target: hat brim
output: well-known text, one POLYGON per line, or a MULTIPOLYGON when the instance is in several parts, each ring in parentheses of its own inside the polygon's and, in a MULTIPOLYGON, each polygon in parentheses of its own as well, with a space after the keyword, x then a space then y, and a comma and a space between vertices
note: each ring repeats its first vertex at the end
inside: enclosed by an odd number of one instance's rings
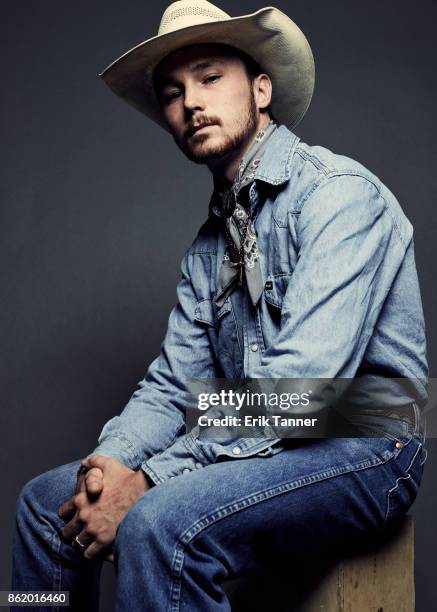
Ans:
POLYGON ((307 110, 313 94, 315 75, 314 60, 308 41, 297 25, 286 15, 274 7, 267 7, 248 15, 184 27, 175 31, 153 37, 132 48, 112 63, 99 75, 114 93, 168 131, 163 115, 154 91, 153 78, 154 69, 164 57, 182 47, 194 44, 219 43, 230 45, 250 55, 272 79, 272 96, 271 107, 273 115, 281 123, 292 129, 300 122, 307 110))

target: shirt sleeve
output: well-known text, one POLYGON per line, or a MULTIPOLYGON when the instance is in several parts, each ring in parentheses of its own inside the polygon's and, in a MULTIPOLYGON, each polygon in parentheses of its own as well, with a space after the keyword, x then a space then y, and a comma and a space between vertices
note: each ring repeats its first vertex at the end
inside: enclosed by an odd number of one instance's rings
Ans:
POLYGON ((284 298, 281 315, 281 329, 254 372, 254 378, 321 378, 354 377, 362 359, 387 295, 405 256, 406 250, 412 238, 412 228, 406 217, 402 227, 394 220, 393 213, 375 185, 364 177, 353 175, 341 175, 328 178, 316 189, 302 208, 298 224, 299 256, 284 298))
POLYGON ((145 376, 120 415, 113 418, 106 423, 99 437, 99 445, 90 455, 99 454, 117 459, 132 469, 137 469, 146 459, 159 453, 170 446, 185 430, 185 413, 187 402, 187 392, 184 381, 191 377, 200 379, 218 377, 207 333, 204 327, 194 324, 194 311, 197 302, 188 269, 189 251, 184 256, 181 266, 182 277, 177 287, 177 304, 170 314, 166 335, 161 348, 160 354, 151 364, 145 376), (195 346, 195 358, 192 354, 195 346))

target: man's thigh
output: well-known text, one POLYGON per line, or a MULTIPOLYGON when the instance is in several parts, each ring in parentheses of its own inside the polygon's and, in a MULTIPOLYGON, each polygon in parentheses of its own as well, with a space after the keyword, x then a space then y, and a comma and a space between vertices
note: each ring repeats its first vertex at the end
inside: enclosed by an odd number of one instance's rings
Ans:
MULTIPOLYGON (((135 539, 147 546, 148 539, 160 543, 169 560, 174 559, 178 551, 192 551, 197 547, 212 551, 219 551, 226 559, 226 565, 237 573, 244 567, 248 570, 251 559, 256 567, 257 561, 255 553, 265 541, 273 549, 291 554, 314 545, 328 544, 341 538, 375 529, 383 525, 387 507, 387 492, 393 484, 393 471, 389 463, 400 457, 394 441, 386 438, 339 438, 316 440, 297 440, 279 453, 271 456, 222 461, 171 479, 152 488, 135 503, 119 527, 116 541, 120 546, 135 539)), ((416 441, 410 439, 402 450, 404 455, 417 449, 416 441)))
POLYGON ((74 495, 76 490, 77 476, 80 465, 80 459, 68 464, 62 465, 54 468, 33 478, 24 486, 18 501, 18 510, 31 508, 42 516, 60 527, 63 525, 63 521, 58 517, 57 512, 60 506, 74 495))

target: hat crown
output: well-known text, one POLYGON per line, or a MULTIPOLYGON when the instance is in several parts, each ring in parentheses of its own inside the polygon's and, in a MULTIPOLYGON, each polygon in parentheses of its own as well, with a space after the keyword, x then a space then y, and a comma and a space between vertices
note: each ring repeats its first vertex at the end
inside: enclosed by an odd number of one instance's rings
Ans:
POLYGON ((187 27, 195 25, 230 19, 229 15, 211 3, 206 0, 178 0, 167 7, 161 19, 158 35, 162 35, 187 27))

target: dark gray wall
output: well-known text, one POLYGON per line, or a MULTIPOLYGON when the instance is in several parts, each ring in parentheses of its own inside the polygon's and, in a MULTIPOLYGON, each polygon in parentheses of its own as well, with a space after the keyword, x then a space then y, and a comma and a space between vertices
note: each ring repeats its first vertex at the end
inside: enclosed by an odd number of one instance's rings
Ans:
MULTIPOLYGON (((179 260, 205 216, 211 183, 207 172, 184 159, 167 134, 113 96, 96 74, 117 56, 156 31, 165 3, 141 0, 101 0, 68 2, 3 2, 0 62, 2 66, 2 143, 0 228, 1 232, 1 397, 2 465, 0 589, 8 589, 10 540, 15 498, 27 479, 49 468, 85 455, 93 448, 103 423, 121 410, 159 348, 179 275, 179 260)), ((437 323, 433 271, 436 258, 436 135, 435 27, 436 5, 430 1, 372 0, 366 3, 339 0, 274 2, 297 22, 309 38, 316 58, 317 86, 310 112, 296 131, 305 142, 320 144, 361 160, 394 191, 415 228, 416 254, 427 324, 431 374, 436 377, 437 323)), ((437 509, 433 472, 437 463, 436 440, 428 440, 429 455, 420 494, 412 510, 416 520, 416 562, 417 612, 435 609, 434 558, 437 541, 434 519, 437 509)), ((234 15, 248 13, 262 7, 260 2, 226 0, 219 5, 234 15)))

